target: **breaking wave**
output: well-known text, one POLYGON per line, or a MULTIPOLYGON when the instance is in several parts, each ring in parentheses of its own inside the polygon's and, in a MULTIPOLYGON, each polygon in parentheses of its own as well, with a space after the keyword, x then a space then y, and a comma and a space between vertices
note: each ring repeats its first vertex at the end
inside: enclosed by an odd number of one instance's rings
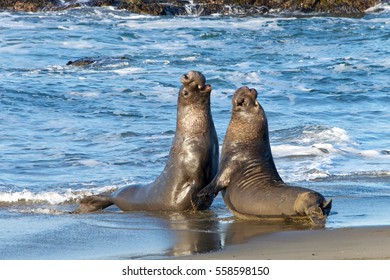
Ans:
POLYGON ((82 198, 86 196, 106 192, 112 192, 119 188, 115 186, 106 186, 104 187, 98 187, 88 188, 77 190, 68 189, 64 190, 45 191, 39 192, 34 192, 30 190, 25 189, 20 191, 0 191, 0 205, 6 206, 13 205, 55 205, 74 204, 82 198))
POLYGON ((272 150, 278 170, 286 181, 292 182, 322 179, 336 175, 347 174, 362 170, 358 172, 378 172, 382 173, 387 171, 369 170, 373 167, 373 162, 385 162, 389 160, 389 151, 385 150, 363 149, 350 136, 346 130, 337 127, 311 126, 297 127, 282 132, 278 132, 277 141, 278 142, 285 138, 289 138, 287 143, 278 143, 272 146, 272 150))

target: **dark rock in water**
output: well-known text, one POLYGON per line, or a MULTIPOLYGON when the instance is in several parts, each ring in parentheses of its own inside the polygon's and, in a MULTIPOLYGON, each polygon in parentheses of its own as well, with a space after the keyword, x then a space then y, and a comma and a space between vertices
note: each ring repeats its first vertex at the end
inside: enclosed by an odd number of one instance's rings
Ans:
POLYGON ((91 65, 98 67, 118 67, 117 64, 120 63, 124 63, 128 64, 128 62, 132 58, 125 56, 122 56, 118 57, 98 57, 92 58, 94 57, 89 57, 78 59, 73 61, 69 61, 65 64, 68 66, 81 67, 83 67, 91 65))
POLYGON ((290 2, 300 2, 298 7, 295 6, 296 10, 300 10, 304 12, 314 12, 336 14, 355 14, 364 13, 367 9, 376 5, 382 1, 374 0, 304 0, 302 1, 287 1, 290 2))
MULTIPOLYGON (((382 2, 379 0, 288 0, 284 1, 280 0, 90 0, 82 4, 88 6, 112 6, 132 12, 141 14, 158 15, 208 15, 216 13, 223 14, 252 15, 273 12, 291 12, 314 13, 323 13, 339 15, 357 14, 361 14, 369 8, 382 2)), ((81 5, 75 0, 0 0, 0 9, 6 10, 25 11, 33 12, 41 10, 58 10, 76 7, 81 5)))
POLYGON ((74 61, 70 61, 65 65, 70 66, 75 66, 80 67, 92 64, 95 62, 96 62, 96 60, 88 58, 82 58, 84 59, 79 59, 74 61))
POLYGON ((0 9, 3 10, 25 11, 28 12, 36 12, 42 10, 50 10, 60 6, 61 4, 59 0, 5 0, 0 0, 0 9))
POLYGON ((159 15, 166 15, 163 4, 160 3, 160 1, 136 0, 124 0, 118 7, 121 9, 125 9, 131 12, 140 14, 159 15))

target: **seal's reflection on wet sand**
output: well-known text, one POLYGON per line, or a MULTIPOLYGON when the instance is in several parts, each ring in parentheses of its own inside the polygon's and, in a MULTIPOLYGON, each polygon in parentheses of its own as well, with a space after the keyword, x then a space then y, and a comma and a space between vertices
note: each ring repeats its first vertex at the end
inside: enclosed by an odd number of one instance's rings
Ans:
POLYGON ((219 218, 216 214, 210 211, 199 213, 177 213, 169 215, 169 227, 175 236, 175 242, 172 247, 166 255, 169 256, 181 256, 199 254, 220 250, 227 246, 244 243, 254 237, 266 234, 280 231, 309 229, 309 227, 302 224, 294 223, 288 223, 277 221, 246 221, 237 219, 233 216, 225 218, 219 218))
MULTIPOLYGON (((231 216, 220 217, 216 212, 210 210, 201 212, 143 212, 133 213, 127 212, 122 215, 121 221, 107 221, 112 227, 128 231, 128 235, 138 235, 151 240, 136 244, 135 247, 143 245, 145 254, 141 252, 137 253, 133 248, 129 248, 128 253, 122 253, 116 256, 111 256, 108 258, 119 259, 156 259, 186 256, 211 252, 221 250, 227 246, 244 243, 250 239, 258 236, 279 231, 298 230, 308 229, 310 227, 296 223, 255 221, 247 221, 239 220, 231 216), (156 248, 161 247, 160 252, 150 253, 156 242, 159 244, 156 248), (137 215, 140 218, 134 219, 137 215)), ((105 225, 101 224, 94 224, 100 227, 105 225)), ((133 241, 127 240, 127 244, 133 241)), ((95 217, 100 214, 94 214, 95 217)))

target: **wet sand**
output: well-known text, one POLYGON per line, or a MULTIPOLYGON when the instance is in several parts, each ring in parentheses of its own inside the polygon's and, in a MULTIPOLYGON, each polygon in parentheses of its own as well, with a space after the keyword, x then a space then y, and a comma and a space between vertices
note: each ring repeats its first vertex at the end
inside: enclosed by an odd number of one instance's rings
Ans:
POLYGON ((223 250, 206 254, 202 254, 186 257, 183 259, 197 259, 208 260, 233 259, 246 260, 250 259, 275 260, 340 260, 373 259, 377 260, 384 259, 390 259, 390 226, 379 226, 377 227, 359 227, 351 228, 323 229, 299 231, 293 231, 275 232, 256 237, 243 244, 228 246, 223 250))
MULTIPOLYGON (((327 229, 313 229, 307 226, 293 223, 267 223, 263 221, 243 221, 234 218, 224 205, 221 199, 217 199, 211 211, 175 213, 122 212, 114 207, 102 212, 80 215, 65 214, 75 207, 67 204, 62 211, 56 208, 50 209, 23 205, 9 209, 0 209, 0 260, 74 260, 78 259, 101 260, 123 260, 136 259, 140 260, 161 259, 170 260, 179 258, 184 259, 212 260, 227 259, 263 259, 307 260, 314 259, 326 260, 349 259, 390 259, 390 226, 353 226, 361 221, 362 217, 349 217, 351 223, 342 227, 333 227, 348 219, 346 212, 335 207, 335 214, 329 217, 327 229)), ((377 225, 388 225, 387 220, 377 220, 377 225)), ((373 214, 366 219, 374 216, 375 211, 371 210, 373 214)))

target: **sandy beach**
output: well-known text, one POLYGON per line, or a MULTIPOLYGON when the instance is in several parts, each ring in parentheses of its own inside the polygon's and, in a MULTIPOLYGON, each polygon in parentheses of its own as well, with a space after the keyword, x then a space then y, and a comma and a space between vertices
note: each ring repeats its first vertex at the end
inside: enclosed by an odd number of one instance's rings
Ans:
POLYGON ((201 259, 205 260, 228 259, 234 259, 245 260, 249 259, 278 260, 340 260, 347 259, 351 260, 362 259, 390 259, 390 226, 379 226, 377 227, 364 227, 310 230, 302 231, 292 231, 276 232, 252 238, 244 244, 228 246, 223 250, 206 254, 194 255, 183 259, 201 259))
MULTIPOLYGON (((146 213, 142 212, 132 213, 121 212, 115 208, 104 212, 84 215, 32 213, 28 215, 19 215, 17 219, 11 219, 17 215, 13 212, 3 213, 4 219, 0 219, 1 228, 0 259, 5 260, 73 260, 77 259, 92 260, 157 260, 174 260, 178 259, 215 260, 225 259, 238 260, 319 260, 362 259, 390 259, 390 226, 386 225, 335 227, 328 226, 324 229, 311 229, 300 224, 269 223, 234 219, 222 205, 222 201, 218 199, 214 211, 207 211, 199 213, 146 213)), ((329 218, 329 224, 334 224, 337 214, 329 218)))

